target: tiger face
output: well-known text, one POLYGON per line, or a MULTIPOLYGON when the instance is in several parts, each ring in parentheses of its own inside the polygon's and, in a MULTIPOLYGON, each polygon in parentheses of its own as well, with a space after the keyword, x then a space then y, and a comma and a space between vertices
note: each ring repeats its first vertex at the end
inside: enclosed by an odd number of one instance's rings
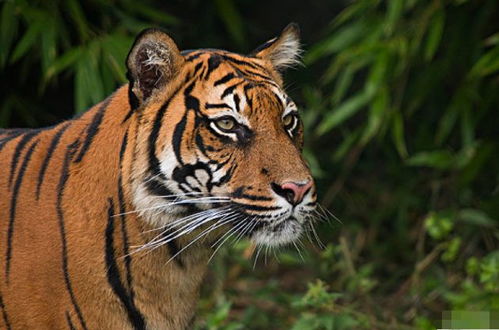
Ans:
POLYGON ((181 52, 166 34, 157 30, 149 30, 138 37, 127 59, 130 80, 129 91, 131 107, 140 114, 134 169, 131 173, 135 206, 146 220, 157 226, 168 227, 178 233, 204 228, 198 238, 223 227, 226 235, 235 234, 249 237, 258 244, 274 246, 291 242, 297 239, 309 224, 316 205, 316 189, 309 169, 301 154, 303 143, 303 127, 296 105, 284 91, 279 71, 297 62, 299 51, 298 28, 291 24, 276 38, 269 41, 247 56, 219 50, 201 50, 181 52))

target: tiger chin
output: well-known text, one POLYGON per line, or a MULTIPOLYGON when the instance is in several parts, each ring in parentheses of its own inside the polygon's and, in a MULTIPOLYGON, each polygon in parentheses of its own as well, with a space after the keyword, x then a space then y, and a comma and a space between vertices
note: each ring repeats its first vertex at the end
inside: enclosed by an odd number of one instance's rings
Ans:
POLYGON ((312 225, 316 204, 316 189, 309 169, 301 154, 303 143, 303 127, 296 105, 284 91, 281 72, 300 61, 299 32, 296 24, 289 24, 279 36, 268 41, 247 56, 215 49, 180 50, 166 33, 157 29, 144 30, 137 38, 126 60, 129 83, 79 117, 49 128, 0 130, 0 235, 0 329, 185 329, 192 325, 199 289, 209 260, 228 239, 247 237, 258 245, 277 246, 294 242, 312 225))

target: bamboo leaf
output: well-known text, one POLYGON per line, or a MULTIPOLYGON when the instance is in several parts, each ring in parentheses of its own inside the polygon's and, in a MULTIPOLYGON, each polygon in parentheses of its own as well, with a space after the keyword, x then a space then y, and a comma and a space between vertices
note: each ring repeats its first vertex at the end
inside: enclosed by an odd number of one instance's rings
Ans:
POLYGON ((435 54, 441 40, 444 28, 445 16, 443 10, 439 10, 434 16, 431 23, 425 47, 424 54, 424 58, 428 61, 432 60, 435 54))
POLYGON ((37 43, 39 35, 43 32, 42 25, 43 22, 41 20, 37 20, 31 24, 19 42, 14 50, 10 61, 11 63, 15 62, 22 57, 37 43))
POLYGON ((481 210, 475 209, 461 209, 458 214, 458 220, 473 225, 481 226, 486 227, 493 227, 498 225, 497 221, 489 217, 486 213, 481 210))
POLYGON ((470 78, 477 78, 486 76, 498 71, 499 71, 499 46, 495 46, 495 47, 484 54, 478 60, 472 68, 470 72, 470 78))
POLYGON ((385 30, 388 35, 391 35, 393 31, 403 12, 404 6, 404 0, 389 0, 391 1, 387 1, 388 10, 387 11, 385 25, 385 30))
POLYGON ((365 34, 368 28, 365 23, 367 22, 359 21, 354 24, 343 28, 331 35, 331 36, 310 49, 304 58, 304 64, 312 64, 320 58, 337 52, 346 48, 352 44, 365 34))
POLYGON ((401 158, 403 159, 407 158, 408 154, 406 145, 405 140, 404 126, 402 114, 400 112, 396 112, 394 115, 393 123, 392 128, 392 136, 397 150, 401 158))
POLYGON ((371 139, 372 139, 382 125, 384 116, 389 109, 389 95, 388 88, 382 87, 379 92, 374 98, 371 104, 369 113, 368 122, 364 131, 361 139, 361 143, 365 144, 371 139))
POLYGON ((450 151, 446 150, 438 150, 434 151, 430 151, 420 152, 415 154, 406 160, 406 164, 410 166, 419 166, 430 167, 440 169, 448 169, 453 166, 454 159, 454 155, 450 151))
POLYGON ((0 49, 3 51, 0 51, 0 66, 3 67, 7 62, 11 49, 13 41, 17 33, 18 24, 18 16, 15 11, 16 9, 16 3, 13 1, 6 1, 3 5, 0 18, 0 49))
POLYGON ((65 3, 67 7, 68 12, 72 19, 79 33, 80 40, 88 40, 90 33, 90 29, 87 23, 88 22, 82 9, 78 1, 74 0, 66 0, 65 3))
POLYGON ((82 53, 82 47, 76 47, 71 49, 70 49, 65 53, 59 57, 55 59, 47 69, 45 75, 46 82, 56 75, 72 66, 78 60, 82 53))
POLYGON ((344 102, 327 117, 324 120, 318 128, 318 134, 322 135, 340 124, 352 116, 364 106, 368 103, 372 96, 365 92, 361 92, 352 97, 344 102))
POLYGON ((245 47, 246 45, 245 31, 244 27, 242 23, 243 21, 232 0, 215 0, 215 3, 218 9, 218 14, 221 18, 224 23, 227 30, 230 34, 232 36, 233 40, 237 42, 240 47, 245 47))

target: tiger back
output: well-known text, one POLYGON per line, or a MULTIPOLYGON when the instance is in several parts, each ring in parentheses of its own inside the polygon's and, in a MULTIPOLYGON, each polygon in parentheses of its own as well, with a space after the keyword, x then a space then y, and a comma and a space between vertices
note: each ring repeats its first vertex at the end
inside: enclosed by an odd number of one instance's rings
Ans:
POLYGON ((277 37, 264 44, 248 56, 212 49, 180 52, 171 38, 159 29, 148 29, 138 36, 127 59, 129 83, 80 116, 49 128, 0 130, 0 328, 6 329, 184 329, 192 324, 199 289, 209 261, 218 248, 231 236, 247 237, 260 245, 276 246, 293 242, 312 225, 316 201, 315 186, 309 170, 300 153, 303 143, 303 128, 295 103, 284 93, 280 71, 296 62, 299 54, 298 29, 291 24, 277 37))

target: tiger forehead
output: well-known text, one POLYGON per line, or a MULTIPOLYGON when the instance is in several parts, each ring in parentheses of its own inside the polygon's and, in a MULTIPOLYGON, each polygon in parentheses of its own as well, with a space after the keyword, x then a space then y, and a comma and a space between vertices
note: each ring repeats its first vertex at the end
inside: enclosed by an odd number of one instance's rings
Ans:
POLYGON ((199 50, 188 52, 184 59, 194 67, 194 74, 198 74, 203 80, 221 84, 229 81, 229 78, 239 78, 257 82, 266 82, 280 86, 281 79, 266 62, 260 59, 254 57, 246 56, 221 50, 199 50), (224 81, 218 81, 218 79, 223 78, 226 74, 233 74, 229 77, 226 77, 224 81))
POLYGON ((204 96, 206 100, 204 109, 213 114, 224 112, 228 110, 247 115, 275 110, 279 113, 287 112, 297 109, 292 100, 283 92, 282 87, 272 71, 265 67, 265 63, 258 59, 220 50, 199 50, 188 52, 185 56, 186 61, 191 63, 193 74, 199 77, 199 88, 206 88, 213 91, 204 96))

